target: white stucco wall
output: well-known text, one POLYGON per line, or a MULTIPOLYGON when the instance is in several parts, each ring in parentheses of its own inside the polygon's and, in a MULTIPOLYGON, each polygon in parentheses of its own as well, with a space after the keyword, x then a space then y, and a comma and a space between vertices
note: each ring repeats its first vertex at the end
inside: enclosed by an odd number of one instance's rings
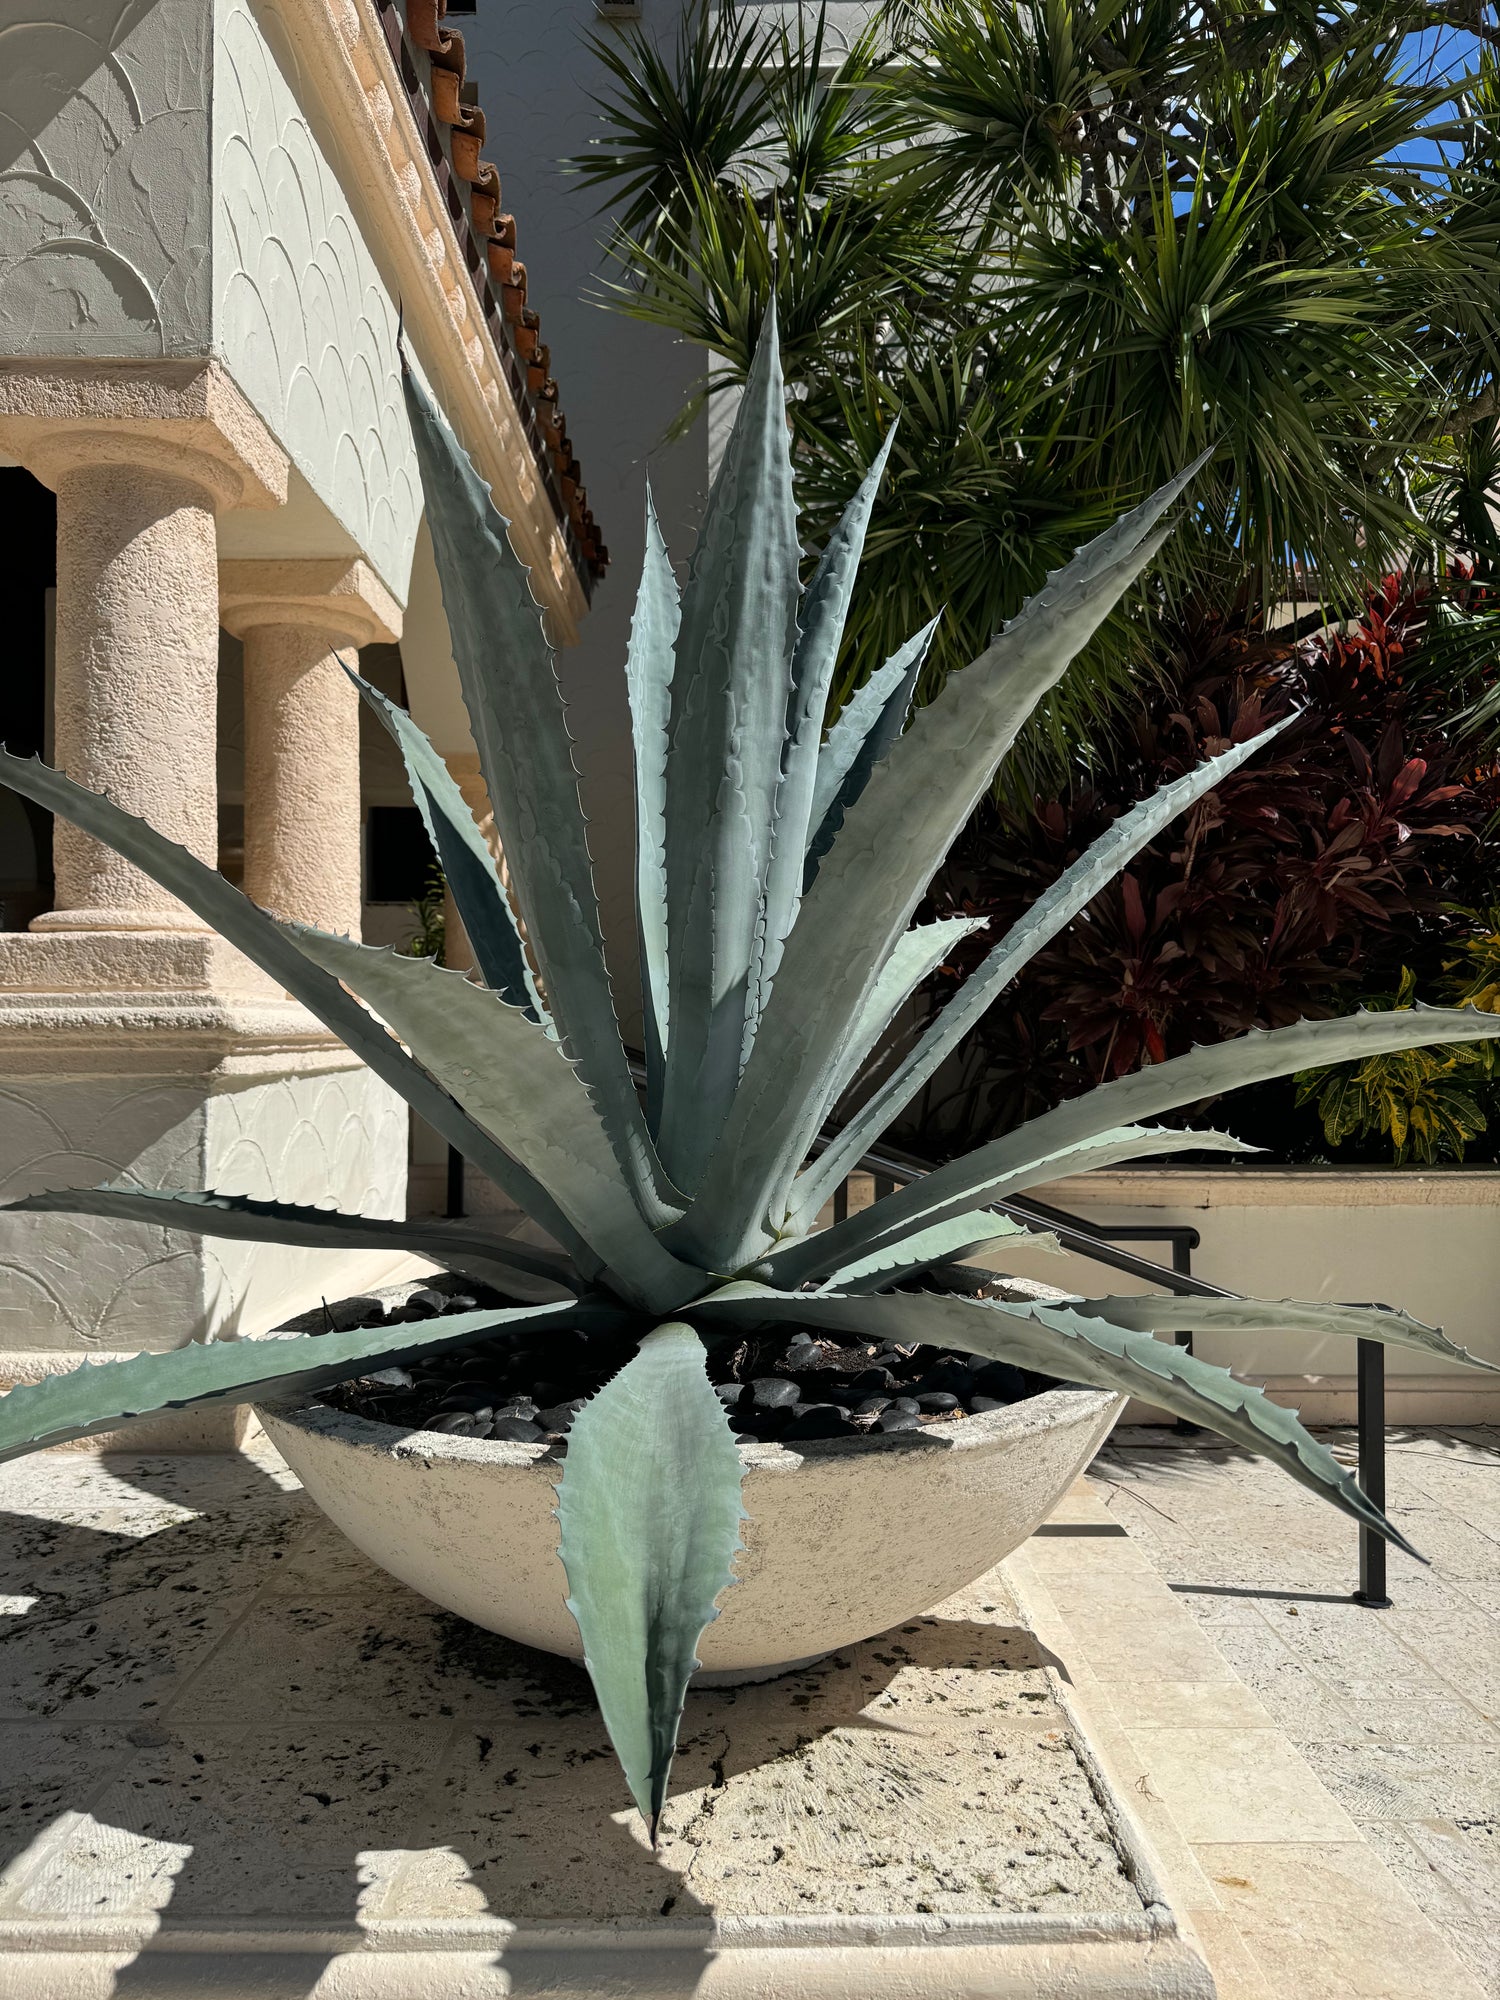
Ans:
POLYGON ((403 596, 420 509, 419 483, 402 400, 396 346, 397 312, 338 174, 325 155, 306 107, 312 98, 280 27, 275 7, 246 0, 214 0, 216 42, 213 131, 213 320, 215 349, 314 490, 392 589, 403 596))
MULTIPOLYGON (((1191 1258, 1194 1274, 1259 1298, 1375 1302, 1403 1308, 1491 1363, 1500 1364, 1500 1170, 1433 1171, 1319 1168, 1143 1169, 1078 1177, 1033 1192, 1036 1198, 1100 1224, 1190 1225, 1203 1239, 1191 1258)), ((1352 1417, 1356 1345, 1350 1339, 1269 1333, 1252 1337, 1199 1335, 1194 1351, 1260 1384, 1316 1421, 1352 1417)), ((1394 1420, 1492 1422, 1500 1417, 1500 1376, 1462 1369, 1413 1349, 1386 1349, 1390 1413, 1394 1420)), ((1080 1258, 1017 1249, 1007 1241, 987 1260, 1002 1268, 1085 1294, 1146 1292, 1157 1289, 1080 1258)), ((1169 1245, 1145 1242, 1120 1245, 1166 1266, 1172 1262, 1169 1245)))
POLYGON ((11 353, 65 357, 144 357, 206 352, 211 328, 209 128, 210 15, 203 0, 0 0, 0 346, 11 353))
MULTIPOLYGON (((406 1108, 387 1087, 338 1051, 319 1063, 241 1062, 242 1074, 169 1076, 55 1075, 0 1078, 0 1201, 41 1189, 127 1179, 160 1189, 209 1187, 385 1217, 404 1213, 406 1108)), ((327 1253, 184 1236, 148 1226, 41 1215, 8 1218, 0 1248, 0 1379, 30 1379, 49 1355, 172 1349, 192 1339, 264 1331, 297 1311, 377 1284, 408 1267, 404 1252, 327 1253)))
MULTIPOLYGON (((331 160, 338 134, 318 128, 315 92, 298 72, 280 14, 293 0, 0 0, 0 352, 57 359, 218 355, 294 462, 295 547, 276 549, 277 521, 252 519, 256 553, 364 554, 392 590, 403 597, 420 509, 419 483, 402 404, 396 349, 397 311, 358 215, 359 195, 331 160)), ((241 523, 229 521, 223 539, 234 554, 241 523)))

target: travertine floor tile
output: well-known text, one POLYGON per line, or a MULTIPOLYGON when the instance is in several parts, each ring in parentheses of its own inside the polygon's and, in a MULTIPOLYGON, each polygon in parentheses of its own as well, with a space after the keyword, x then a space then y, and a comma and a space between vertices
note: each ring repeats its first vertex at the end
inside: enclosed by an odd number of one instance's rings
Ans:
POLYGON ((1196 1728, 1253 1730, 1273 1726, 1272 1719, 1254 1691, 1237 1681, 1220 1679, 1206 1682, 1162 1681, 1111 1681, 1108 1692, 1115 1711, 1130 1730, 1196 1728))
POLYGON ((107 1462, 66 1454, 0 1473, 15 1532, 0 1556, 0 1672, 9 1666, 13 1719, 0 1721, 0 1919, 160 1916, 163 1927, 496 1917, 521 1920, 738 1914, 1084 1915, 1145 1924, 1145 1905, 1057 1700, 1044 1646, 1021 1622, 1002 1576, 992 1576, 935 1610, 800 1673, 755 1688, 690 1692, 660 1853, 648 1850, 583 1670, 467 1626, 365 1564, 272 1467, 259 1459, 107 1462))
POLYGON ((1197 1912, 1219 1910, 1219 1899, 1161 1794, 1155 1787, 1143 1756, 1121 1725, 1104 1685, 1093 1683, 1074 1689, 1075 1708, 1084 1721, 1090 1743, 1117 1792, 1146 1834, 1152 1852, 1169 1886, 1173 1906, 1196 1916, 1197 1912))
POLYGON ((1358 1839, 1358 1830, 1349 1814, 1334 1802, 1284 1735, 1277 1729, 1198 1728, 1140 1729, 1128 1724, 1128 1732, 1145 1761, 1152 1782, 1190 1843, 1227 1841, 1315 1842, 1358 1839))
POLYGON ((1438 1875, 1464 1899, 1469 1908, 1491 1925, 1491 1941, 1500 1937, 1500 1818, 1474 1819, 1466 1816, 1460 1822, 1431 1819, 1413 1822, 1405 1829, 1413 1846, 1422 1855, 1429 1869, 1438 1875))
POLYGON ((1481 1991, 1460 1959, 1433 1928, 1411 1923, 1414 1907, 1368 1844, 1352 1842, 1343 1845, 1205 1844, 1198 1853, 1273 1994, 1288 2000, 1476 2000, 1481 1991))
POLYGON ((1217 2000, 1283 2000, 1283 1996, 1273 1992, 1231 1917, 1221 1909, 1194 1909, 1191 1919, 1193 1930, 1211 1967, 1217 1991, 1217 2000))
POLYGON ((14 1842, 53 1821, 63 1811, 88 1805, 116 1773, 139 1753, 131 1738, 141 1733, 124 1724, 60 1727, 45 1723, 0 1723, 0 1821, 14 1842))
MULTIPOLYGON (((450 1737, 450 1725, 385 1721, 377 1712, 364 1731, 178 1725, 162 1732, 167 1741, 142 1749, 124 1774, 95 1798, 90 1817, 99 1826, 125 1829, 167 1851, 185 1843, 193 1857, 171 1894, 174 1922, 204 1917, 309 1914, 346 1918, 354 1909, 359 1854, 388 1843, 392 1826, 410 1826, 419 1816, 450 1737)), ((18 1899, 24 1908, 36 1908, 29 1884, 18 1899)), ((81 1874, 73 1864, 68 1871, 76 1895, 81 1874)))
MULTIPOLYGON (((1287 1485, 1276 1504, 1241 1455, 1176 1443, 1168 1433, 1117 1432, 1089 1479, 1108 1517, 1123 1524, 1197 1622, 1449 1942, 1491 2000, 1500 2000, 1500 1889, 1490 1856, 1500 1837, 1494 1778, 1500 1753, 1500 1428, 1393 1431, 1387 1439, 1391 1508, 1434 1562, 1426 1570, 1393 1553, 1389 1561, 1393 1608, 1374 1613, 1347 1601, 1354 1579, 1355 1540, 1347 1525, 1310 1495, 1287 1485)), ((1348 1460, 1353 1436, 1325 1434, 1348 1460)))
POLYGON ((1493 1743, 1455 1742, 1439 1737, 1424 1743, 1381 1742, 1364 1744, 1330 1743, 1321 1747, 1318 1764, 1325 1783, 1358 1819, 1416 1821, 1426 1816, 1500 1820, 1500 1757, 1493 1743))
POLYGON ((1202 1681, 1233 1678, 1232 1670, 1208 1640, 1174 1610, 1169 1617, 1157 1594, 1122 1595, 1102 1601, 1094 1600, 1086 1589, 1074 1592, 1060 1587, 1060 1579, 1048 1578, 1050 1591, 1088 1666, 1102 1682, 1147 1680, 1202 1681))
POLYGON ((1482 1837, 1436 1822, 1428 1823, 1426 1852, 1419 1842, 1424 1830, 1418 1826, 1373 1821, 1361 1830, 1394 1876, 1440 1928, 1445 1939, 1487 1994, 1500 1978, 1496 1944, 1500 1934, 1500 1871, 1491 1868, 1482 1837))
POLYGON ((110 1615, 101 1618, 98 1598, 85 1610, 60 1599, 42 1595, 24 1618, 5 1621, 0 1633, 0 1717, 55 1717, 69 1722, 134 1717, 158 1711, 182 1691, 192 1673, 230 1633, 249 1602, 245 1595, 184 1594, 167 1584, 144 1586, 131 1592, 101 1593, 110 1615))

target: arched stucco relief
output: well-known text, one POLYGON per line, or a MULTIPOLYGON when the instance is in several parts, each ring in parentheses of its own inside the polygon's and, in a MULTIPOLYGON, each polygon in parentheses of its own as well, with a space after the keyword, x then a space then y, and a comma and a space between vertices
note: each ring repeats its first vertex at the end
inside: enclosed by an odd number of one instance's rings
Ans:
POLYGON ((273 11, 242 0, 218 0, 214 146, 215 348, 317 493, 393 589, 404 589, 419 510, 417 475, 402 403, 395 343, 398 317, 340 183, 309 125, 291 51, 283 45, 273 11))
MULTIPOLYGON (((122 1089, 119 1077, 6 1078, 0 1085, 0 1200, 38 1190, 127 1179, 155 1187, 205 1187, 385 1217, 404 1213, 407 1147, 405 1106, 388 1088, 359 1066, 337 1060, 322 1070, 261 1074, 204 1091, 202 1079, 150 1079, 122 1089)), ((307 1306, 367 1288, 405 1265, 403 1253, 317 1251, 190 1237, 148 1226, 38 1215, 12 1218, 0 1247, 0 1379, 19 1353, 169 1349, 190 1340, 265 1329, 307 1306)))
POLYGON ((0 0, 0 292, 5 300, 3 347, 21 355, 138 357, 206 352, 211 331, 209 131, 210 19, 207 0, 43 0, 0 0))
MULTIPOLYGON (((405 1213, 408 1117, 402 1100, 361 1067, 263 1081, 251 1087, 214 1092, 206 1106, 207 1147, 214 1185, 229 1191, 341 1209, 347 1213, 389 1217, 405 1213)), ((400 1262, 400 1253, 327 1252, 208 1239, 202 1245, 203 1310, 208 1324, 244 1333, 262 1331, 323 1298, 331 1299, 379 1284, 400 1262)))

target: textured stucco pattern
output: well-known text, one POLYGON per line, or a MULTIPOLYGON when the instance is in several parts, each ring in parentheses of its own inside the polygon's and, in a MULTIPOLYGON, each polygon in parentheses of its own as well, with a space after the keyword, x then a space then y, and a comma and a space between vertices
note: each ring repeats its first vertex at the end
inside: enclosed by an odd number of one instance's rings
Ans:
MULTIPOLYGON (((404 1212, 405 1124, 403 1104, 364 1069, 343 1063, 300 1073, 267 1065, 259 1073, 205 1089, 203 1077, 146 1077, 125 1088, 118 1077, 11 1078, 0 1081, 0 1200, 37 1190, 129 1178, 153 1187, 210 1187, 388 1217, 404 1212)), ((326 1253, 187 1237, 159 1229, 46 1215, 11 1218, 0 1241, 0 1375, 13 1371, 18 1356, 43 1352, 101 1352, 169 1349, 195 1338, 264 1330, 289 1313, 380 1281, 385 1267, 402 1261, 375 1253, 326 1253)))
POLYGON ((389 585, 404 586, 420 511, 417 475, 403 408, 396 351, 397 313, 342 185, 318 141, 305 107, 312 101, 273 7, 244 0, 216 0, 214 116, 214 343, 232 374, 315 489, 389 585))
POLYGON ((0 283, 8 352, 57 356, 142 356, 207 352, 211 333, 209 127, 209 0, 0 0, 0 283))

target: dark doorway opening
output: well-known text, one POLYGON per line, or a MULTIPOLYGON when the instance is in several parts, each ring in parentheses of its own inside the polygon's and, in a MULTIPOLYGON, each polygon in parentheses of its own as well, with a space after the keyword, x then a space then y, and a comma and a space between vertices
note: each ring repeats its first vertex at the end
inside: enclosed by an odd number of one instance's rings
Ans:
MULTIPOLYGON (((6 665, 0 672, 0 742, 19 756, 47 755, 50 696, 48 665, 52 594, 55 587, 56 512, 54 494, 22 468, 0 466, 0 611, 6 637, 6 665)), ((0 787, 0 930, 24 930, 35 916, 52 906, 52 816, 0 787)))

